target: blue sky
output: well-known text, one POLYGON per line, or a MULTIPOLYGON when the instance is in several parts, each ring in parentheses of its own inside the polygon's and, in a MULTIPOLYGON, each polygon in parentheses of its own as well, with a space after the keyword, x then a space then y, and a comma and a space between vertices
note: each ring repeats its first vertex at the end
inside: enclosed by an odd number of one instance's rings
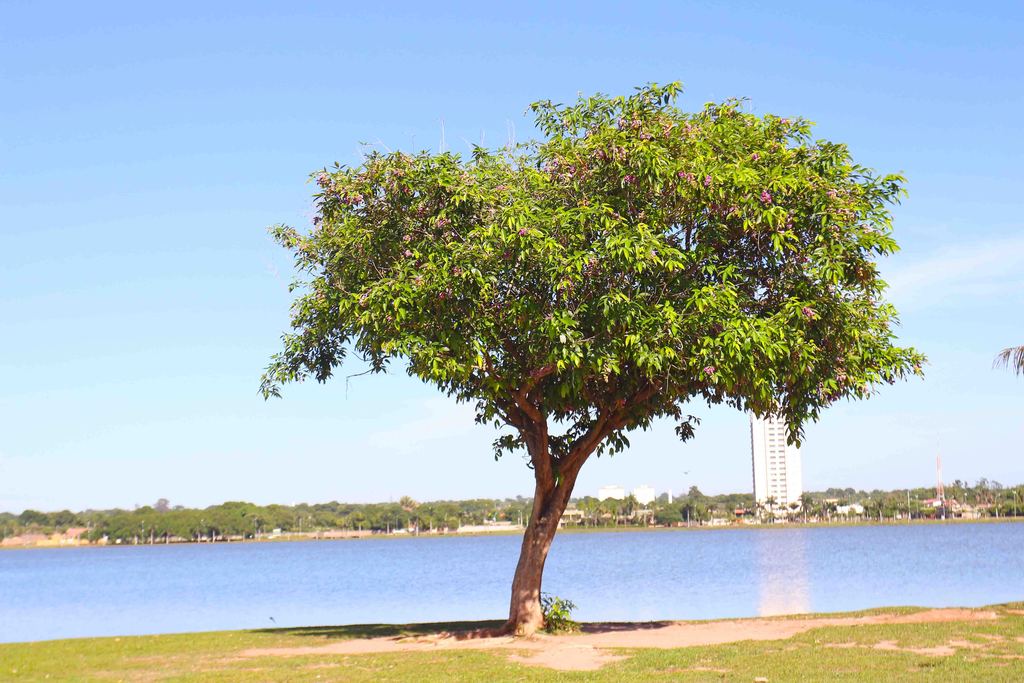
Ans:
MULTIPOLYGON (((934 457, 942 454, 947 479, 1024 481, 1024 381, 990 367, 999 348, 1024 342, 1024 171, 1023 7, 1018 3, 857 3, 606 3, 510 4, 379 3, 354 9, 343 3, 8 3, 0 3, 0 423, 0 510, 133 506, 167 496, 173 503, 204 505, 231 499, 277 502, 526 495, 533 489, 529 470, 516 457, 493 462, 490 429, 473 425, 471 410, 402 375, 287 387, 284 400, 265 403, 257 394, 259 375, 287 323, 290 260, 267 237, 265 227, 276 222, 309 225, 311 171, 334 162, 357 163, 361 141, 396 148, 437 148, 443 124, 449 148, 532 136, 525 108, 534 99, 570 100, 579 92, 625 93, 646 81, 682 80, 685 109, 730 96, 748 96, 753 112, 804 116, 818 123, 817 135, 848 143, 859 163, 908 175, 910 196, 896 211, 896 235, 904 250, 882 266, 903 321, 900 338, 930 356, 926 379, 886 388, 869 402, 839 404, 806 431, 804 477, 807 488, 924 486, 934 480, 934 457)), ((667 424, 635 438, 630 452, 588 463, 576 488, 582 495, 608 483, 725 492, 751 488, 747 418, 728 409, 694 406, 705 419, 696 440, 681 446, 667 424)))

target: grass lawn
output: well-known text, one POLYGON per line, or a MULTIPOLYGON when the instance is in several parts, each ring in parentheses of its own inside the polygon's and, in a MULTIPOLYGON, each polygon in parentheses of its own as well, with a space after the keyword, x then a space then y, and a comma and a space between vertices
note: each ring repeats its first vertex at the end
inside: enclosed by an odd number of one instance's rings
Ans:
MULTIPOLYGON (((412 636, 497 625, 497 622, 322 627, 111 638, 79 639, 0 645, 0 680, 217 681, 464 681, 753 681, 758 678, 776 681, 1024 681, 1024 603, 992 607, 998 619, 925 623, 843 625, 817 628, 783 639, 666 649, 610 648, 607 652, 625 657, 594 671, 559 671, 518 661, 516 645, 501 649, 437 649, 430 651, 349 654, 253 655, 248 649, 317 647, 355 638, 412 636)), ((869 614, 906 614, 908 609, 874 610, 869 614)), ((569 636, 582 643, 587 636, 569 636)))

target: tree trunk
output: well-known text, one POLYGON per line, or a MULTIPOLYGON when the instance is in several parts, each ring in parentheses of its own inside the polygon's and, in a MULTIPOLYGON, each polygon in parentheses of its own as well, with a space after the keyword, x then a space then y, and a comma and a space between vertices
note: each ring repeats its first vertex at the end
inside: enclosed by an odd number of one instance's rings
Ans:
POLYGON ((535 470, 536 483, 534 504, 523 539, 520 556, 512 584, 509 618, 505 628, 507 632, 523 636, 531 635, 544 626, 540 602, 543 570, 549 550, 563 513, 569 501, 580 466, 563 473, 558 485, 550 474, 535 470))
POLYGON ((558 502, 557 490, 552 481, 549 486, 538 480, 533 511, 524 534, 520 555, 512 585, 509 618, 506 629, 517 635, 530 635, 544 626, 540 602, 543 570, 549 550, 565 505, 558 502))

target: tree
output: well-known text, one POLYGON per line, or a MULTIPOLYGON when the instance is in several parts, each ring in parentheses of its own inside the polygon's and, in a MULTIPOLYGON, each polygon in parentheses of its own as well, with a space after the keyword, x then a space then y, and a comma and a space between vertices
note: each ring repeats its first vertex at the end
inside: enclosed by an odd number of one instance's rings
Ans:
POLYGON ((577 503, 577 507, 584 513, 584 523, 589 522, 591 526, 596 526, 599 513, 601 508, 599 500, 593 497, 588 496, 577 503))
POLYGON ((655 514, 655 522, 662 525, 677 525, 683 521, 683 514, 680 507, 672 506, 667 506, 658 509, 655 514))
POLYGON ((749 114, 733 99, 688 114, 674 105, 680 85, 646 85, 630 97, 584 96, 569 106, 540 101, 531 105, 544 140, 491 150, 475 147, 467 159, 453 153, 372 152, 356 167, 339 166, 317 173, 313 228, 272 227, 275 238, 294 255, 299 273, 290 331, 263 377, 262 394, 278 397, 281 384, 311 377, 324 382, 353 353, 373 372, 383 372, 400 360, 408 373, 477 408, 477 420, 505 430, 495 441, 495 456, 524 448, 535 479, 534 501, 512 586, 508 630, 529 634, 541 625, 540 591, 544 561, 580 470, 589 457, 626 449, 630 430, 650 428, 658 418, 674 418, 680 439, 690 439, 699 420, 686 412, 691 401, 783 416, 797 442, 805 422, 842 397, 866 398, 874 387, 920 371, 922 355, 894 345, 895 310, 885 302, 874 258, 896 251, 888 206, 901 196, 901 176, 879 175, 853 163, 845 146, 811 139, 808 121, 749 114))
POLYGON ((26 509, 20 514, 18 518, 21 524, 27 527, 30 526, 39 526, 43 527, 52 525, 51 524, 50 516, 45 513, 36 510, 26 509))
POLYGON ((1024 346, 1018 346, 1016 347, 1009 347, 1002 350, 997 356, 994 363, 994 367, 1002 367, 1009 368, 1017 374, 1024 375, 1024 346))
POLYGON ((70 527, 76 525, 78 522, 78 516, 68 510, 63 510, 49 515, 49 521, 54 527, 65 530, 70 527))
POLYGON ((811 512, 815 502, 813 496, 809 493, 805 492, 800 495, 800 504, 803 514, 804 522, 807 522, 808 513, 811 512))

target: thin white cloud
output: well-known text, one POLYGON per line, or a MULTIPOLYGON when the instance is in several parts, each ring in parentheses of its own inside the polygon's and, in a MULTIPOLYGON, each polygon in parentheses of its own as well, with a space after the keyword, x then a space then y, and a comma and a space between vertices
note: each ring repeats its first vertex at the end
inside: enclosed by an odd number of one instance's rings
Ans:
POLYGON ((926 308, 982 297, 1001 296, 1024 295, 1024 237, 1015 237, 967 245, 961 244, 937 251, 895 269, 886 278, 890 285, 889 298, 901 307, 926 308))

